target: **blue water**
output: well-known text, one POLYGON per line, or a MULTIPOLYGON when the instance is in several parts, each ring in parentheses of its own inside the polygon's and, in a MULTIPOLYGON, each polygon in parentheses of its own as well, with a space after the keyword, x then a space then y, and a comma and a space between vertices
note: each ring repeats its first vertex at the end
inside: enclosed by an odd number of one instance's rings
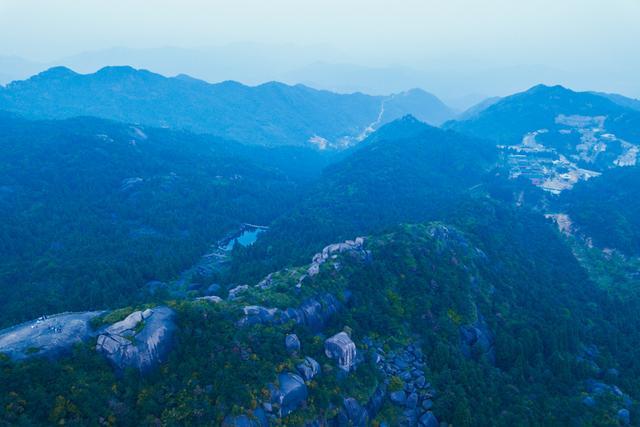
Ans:
POLYGON ((249 229, 244 231, 238 236, 230 241, 224 248, 227 252, 228 251, 232 250, 236 243, 246 247, 252 245, 257 239, 260 233, 264 231, 263 229, 259 229, 249 229))

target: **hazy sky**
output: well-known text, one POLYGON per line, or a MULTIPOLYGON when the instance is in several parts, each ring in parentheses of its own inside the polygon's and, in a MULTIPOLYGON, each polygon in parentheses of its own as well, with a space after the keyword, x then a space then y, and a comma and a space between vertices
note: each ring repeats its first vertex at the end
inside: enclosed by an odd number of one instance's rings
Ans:
POLYGON ((578 87, 593 82, 594 89, 606 90, 605 83, 611 80, 611 88, 619 87, 634 96, 640 96, 640 6, 640 0, 268 0, 0 0, 0 55, 15 55, 44 62, 86 51, 100 50, 116 46, 138 48, 172 46, 193 48, 243 42, 274 44, 292 44, 305 47, 321 61, 339 61, 375 67, 408 67, 419 70, 448 69, 485 70, 498 67, 533 66, 563 71, 565 80, 567 75, 575 76, 578 87), (333 57, 326 58, 328 51, 335 52, 333 57))

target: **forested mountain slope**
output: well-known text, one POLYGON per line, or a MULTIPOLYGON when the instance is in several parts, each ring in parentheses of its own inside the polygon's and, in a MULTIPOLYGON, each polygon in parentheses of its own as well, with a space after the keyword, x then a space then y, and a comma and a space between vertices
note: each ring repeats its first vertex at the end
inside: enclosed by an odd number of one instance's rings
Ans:
POLYGON ((4 113, 0 119, 0 251, 3 260, 1 271, 0 324, 67 309, 114 307, 127 303, 145 282, 152 279, 171 277, 205 252, 207 247, 244 222, 266 225, 295 199, 297 192, 316 175, 328 159, 314 151, 297 148, 264 149, 207 137, 86 118, 57 121, 29 121, 4 113))
MULTIPOLYGON (((385 126, 365 140, 341 161, 326 168, 319 181, 293 209, 273 224, 272 228, 249 251, 251 255, 281 263, 293 257, 305 257, 317 250, 319 246, 357 234, 369 233, 402 222, 418 222, 446 217, 453 212, 455 204, 474 187, 482 184, 485 175, 497 162, 497 152, 492 143, 431 127, 409 115, 385 126)), ((248 266, 254 265, 241 258, 239 263, 248 266)))
POLYGON ((564 193, 560 201, 561 208, 565 210, 573 222, 574 228, 590 238, 597 247, 603 248, 616 249, 629 255, 640 255, 640 167, 630 167, 611 170, 598 177, 578 185, 570 192, 564 193))

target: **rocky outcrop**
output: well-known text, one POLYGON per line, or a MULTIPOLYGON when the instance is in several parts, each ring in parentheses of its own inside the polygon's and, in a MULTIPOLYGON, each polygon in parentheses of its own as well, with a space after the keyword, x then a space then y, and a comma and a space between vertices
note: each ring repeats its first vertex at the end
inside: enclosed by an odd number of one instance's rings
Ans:
POLYGON ((326 340, 324 344, 326 356, 332 359, 337 360, 339 368, 347 372, 349 372, 355 365, 357 352, 355 343, 354 343, 346 332, 341 332, 326 340))
POLYGON ((171 347, 173 334, 176 328, 174 319, 176 314, 169 307, 155 307, 157 308, 133 312, 123 320, 108 327, 99 335, 96 347, 97 351, 105 355, 114 366, 119 370, 127 368, 135 368, 144 373, 152 369, 164 360, 171 347))
POLYGON ((428 411, 420 417, 419 422, 420 426, 427 427, 439 427, 440 424, 434 414, 430 411, 428 411))
POLYGON ((229 290, 228 294, 228 298, 229 300, 233 300, 238 299, 241 294, 245 292, 249 289, 249 285, 239 285, 229 290))
MULTIPOLYGON (((292 321, 299 325, 305 326, 314 331, 320 331, 329 319, 344 306, 336 297, 328 293, 319 297, 306 300, 302 305, 296 308, 288 308, 284 310, 259 306, 245 306, 243 309, 243 316, 238 323, 241 326, 248 326, 258 324, 271 324, 275 325, 282 324, 292 321)), ((346 294, 344 299, 348 301, 350 295, 346 294)))
POLYGON ((322 251, 314 255, 312 262, 307 271, 307 275, 310 277, 314 276, 319 273, 321 265, 331 259, 335 259, 338 254, 348 252, 359 255, 364 258, 368 257, 368 253, 364 249, 364 237, 358 237, 353 240, 348 240, 342 243, 337 243, 326 246, 322 251))
POLYGON ((318 375, 321 371, 320 364, 314 359, 310 357, 306 357, 302 363, 298 364, 296 368, 304 380, 308 382, 318 375))
POLYGON ((461 345, 461 351, 466 358, 477 360, 487 360, 490 364, 495 364, 494 338, 492 333, 489 329, 483 317, 479 313, 478 319, 473 325, 464 325, 460 327, 461 345))
POLYGON ((297 354, 300 351, 301 345, 300 341, 296 334, 288 334, 285 338, 285 345, 287 352, 291 355, 297 354))
POLYGON ((343 407, 337 418, 338 425, 341 426, 366 427, 369 423, 369 412, 354 398, 350 397, 343 400, 343 407))
POLYGON ((98 334, 91 326, 91 320, 104 312, 94 311, 92 312, 65 313, 49 316, 43 316, 38 319, 5 329, 0 331, 0 353, 4 353, 14 360, 20 360, 33 357, 43 357, 54 359, 69 352, 74 344, 86 341, 98 334))
POLYGON ((290 372, 286 373, 283 373, 278 376, 278 380, 279 386, 277 394, 277 399, 280 409, 280 417, 285 416, 297 409, 307 399, 308 393, 307 387, 304 381, 299 375, 290 372))
MULTIPOLYGON (((320 252, 314 255, 310 264, 301 274, 299 270, 295 273, 297 280, 296 288, 301 288, 303 283, 307 278, 316 276, 320 271, 321 266, 328 261, 333 261, 333 267, 337 270, 341 269, 341 264, 338 259, 339 254, 349 254, 354 257, 361 260, 370 260, 370 252, 364 249, 364 237, 358 237, 353 240, 347 240, 341 243, 335 243, 327 246, 320 252)), ((277 277, 277 273, 270 273, 255 286, 259 289, 267 289, 273 286, 278 281, 277 277)))
MULTIPOLYGON (((397 420, 399 425, 407 425, 411 426, 420 425, 438 426, 438 420, 431 411, 435 392, 425 377, 424 369, 426 365, 421 349, 412 344, 387 354, 383 350, 381 346, 375 344, 371 339, 364 339, 365 344, 374 351, 372 355, 378 367, 382 372, 385 378, 385 383, 390 384, 389 398, 391 402, 402 410, 401 420, 397 420)), ((372 419, 377 412, 372 405, 375 401, 375 394, 371 398, 367 407, 369 411, 369 415, 372 419)), ((384 395, 384 389, 375 392, 384 395)))

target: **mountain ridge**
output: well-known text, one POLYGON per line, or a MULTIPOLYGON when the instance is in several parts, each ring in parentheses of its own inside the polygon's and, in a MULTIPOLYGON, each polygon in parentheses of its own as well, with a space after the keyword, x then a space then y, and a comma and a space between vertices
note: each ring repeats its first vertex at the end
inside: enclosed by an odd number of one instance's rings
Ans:
POLYGON ((314 89, 300 84, 293 86, 278 82, 269 82, 255 86, 229 81, 214 84, 189 77, 168 77, 146 70, 139 70, 129 66, 109 66, 89 74, 79 74, 67 67, 55 67, 22 81, 15 81, 0 90, 0 109, 12 111, 34 119, 61 119, 76 116, 92 116, 159 127, 166 127, 216 135, 246 143, 272 146, 285 145, 317 146, 321 148, 340 148, 359 143, 359 136, 371 126, 378 126, 410 112, 421 118, 439 123, 453 116, 451 110, 429 92, 414 90, 405 94, 387 97, 366 95, 362 93, 340 94, 314 89))

